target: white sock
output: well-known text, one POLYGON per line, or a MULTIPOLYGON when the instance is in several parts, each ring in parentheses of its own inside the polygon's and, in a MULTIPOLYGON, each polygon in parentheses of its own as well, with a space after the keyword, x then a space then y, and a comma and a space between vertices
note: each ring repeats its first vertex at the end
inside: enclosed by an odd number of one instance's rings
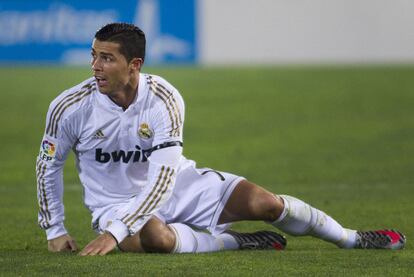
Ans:
POLYGON ((226 233, 222 233, 218 235, 217 234, 216 238, 222 241, 224 246, 224 250, 235 250, 240 248, 240 245, 232 235, 226 233))
POLYGON ((356 241, 356 231, 354 230, 344 228, 330 216, 298 199, 287 195, 280 195, 284 202, 284 209, 280 217, 275 222, 271 223, 274 226, 288 234, 296 236, 306 235, 310 235, 335 244, 341 248, 354 248, 356 241))
POLYGON ((236 249, 240 248, 234 237, 228 234, 221 234, 217 236, 212 235, 201 231, 196 231, 187 225, 179 223, 175 223, 167 225, 175 232, 176 238, 176 243, 172 253, 195 253, 212 252, 224 250, 236 249))

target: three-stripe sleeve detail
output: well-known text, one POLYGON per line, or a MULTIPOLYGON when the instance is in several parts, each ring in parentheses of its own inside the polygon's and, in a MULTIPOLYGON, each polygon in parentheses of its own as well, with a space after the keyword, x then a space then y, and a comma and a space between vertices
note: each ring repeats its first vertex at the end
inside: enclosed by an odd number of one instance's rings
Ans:
POLYGON ((46 193, 45 184, 45 180, 44 176, 46 171, 47 165, 40 160, 37 161, 36 167, 37 181, 38 197, 39 213, 41 217, 40 221, 39 219, 39 224, 42 228, 46 229, 50 227, 49 220, 51 220, 51 217, 46 193))
POLYGON ((161 99, 164 103, 168 112, 171 121, 171 125, 170 136, 180 136, 180 130, 182 123, 182 118, 178 104, 173 94, 168 90, 163 85, 158 83, 149 76, 148 76, 147 80, 152 92, 161 99))
MULTIPOLYGON (((174 173, 174 172, 173 168, 168 176, 167 182, 165 186, 163 184, 163 187, 161 192, 161 196, 156 199, 157 200, 152 201, 152 206, 149 206, 148 208, 150 213, 151 212, 152 212, 161 200, 163 195, 165 194, 168 188, 172 181, 172 177, 174 173)), ((151 205, 151 203, 149 204, 151 205)))
POLYGON ((155 208, 160 201, 167 190, 172 181, 172 177, 175 171, 169 167, 162 166, 155 185, 152 190, 147 197, 135 212, 129 217, 125 216, 120 220, 129 228, 139 219, 146 215, 151 213, 155 208))
POLYGON ((178 116, 178 120, 181 125, 182 123, 182 119, 181 114, 179 109, 178 104, 175 98, 172 93, 167 90, 163 85, 158 83, 158 85, 164 93, 165 95, 166 93, 169 97, 171 105, 172 105, 171 101, 172 101, 174 105, 173 105, 177 112, 178 116))
POLYGON ((80 90, 73 93, 69 94, 62 99, 54 108, 50 114, 49 118, 49 122, 46 130, 46 134, 56 138, 57 134, 58 125, 59 121, 66 109, 73 105, 92 93, 95 88, 95 82, 84 85, 80 90))
POLYGON ((162 176, 164 172, 165 167, 163 166, 162 165, 161 171, 158 177, 156 184, 153 188, 153 189, 150 194, 149 194, 145 200, 132 216, 129 216, 126 220, 122 220, 124 223, 125 224, 127 225, 130 220, 134 218, 134 216, 135 216, 140 212, 147 202, 153 195, 157 187, 158 186, 162 176))

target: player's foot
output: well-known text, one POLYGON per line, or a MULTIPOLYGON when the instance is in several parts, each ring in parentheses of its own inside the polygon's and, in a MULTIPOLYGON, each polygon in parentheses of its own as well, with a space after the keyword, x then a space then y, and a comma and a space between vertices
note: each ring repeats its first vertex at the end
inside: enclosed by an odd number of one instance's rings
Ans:
POLYGON ((357 231, 357 244, 355 248, 368 249, 391 249, 395 250, 402 249, 405 245, 406 241, 406 237, 401 233, 395 230, 390 230, 384 229, 386 230, 366 231, 357 231))
POLYGON ((240 233, 228 230, 224 232, 229 234, 235 238, 239 245, 240 250, 241 249, 259 250, 270 249, 281 250, 285 249, 287 243, 285 237, 277 233, 270 231, 260 231, 252 233, 240 233))

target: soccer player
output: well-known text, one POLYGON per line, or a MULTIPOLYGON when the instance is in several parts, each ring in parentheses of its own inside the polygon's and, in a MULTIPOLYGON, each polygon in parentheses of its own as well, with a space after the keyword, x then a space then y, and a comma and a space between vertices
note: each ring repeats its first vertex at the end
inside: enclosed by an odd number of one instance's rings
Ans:
POLYGON ((183 139, 184 103, 178 91, 164 79, 158 76, 141 73, 145 55, 145 35, 137 26, 123 23, 111 23, 98 30, 92 44, 92 77, 60 94, 50 105, 47 115, 45 131, 36 165, 39 210, 38 217, 40 227, 46 230, 49 251, 77 250, 76 244, 64 227, 63 188, 63 166, 70 148, 75 152, 78 172, 84 191, 84 201, 92 216, 92 226, 100 234, 81 251, 81 255, 104 255, 118 246, 121 250, 131 252, 159 252, 164 253, 209 252, 227 249, 284 249, 286 242, 283 236, 271 231, 263 231, 247 234, 227 230, 231 222, 246 220, 262 220, 288 234, 296 236, 309 235, 332 243, 341 248, 367 248, 400 249, 404 247, 405 236, 394 230, 381 230, 365 232, 345 228, 327 214, 292 196, 276 195, 241 177, 207 168, 196 168, 195 163, 182 155, 183 139))

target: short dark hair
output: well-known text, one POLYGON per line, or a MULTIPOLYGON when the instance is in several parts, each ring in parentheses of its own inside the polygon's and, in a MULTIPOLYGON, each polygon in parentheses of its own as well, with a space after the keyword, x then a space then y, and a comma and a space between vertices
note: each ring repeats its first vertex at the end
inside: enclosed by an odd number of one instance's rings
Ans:
POLYGON ((98 30, 95 35, 95 39, 102 41, 115 42, 120 44, 120 52, 126 59, 129 63, 133 58, 138 58, 145 59, 145 51, 146 41, 144 32, 139 28, 133 24, 125 23, 109 23, 98 30))

